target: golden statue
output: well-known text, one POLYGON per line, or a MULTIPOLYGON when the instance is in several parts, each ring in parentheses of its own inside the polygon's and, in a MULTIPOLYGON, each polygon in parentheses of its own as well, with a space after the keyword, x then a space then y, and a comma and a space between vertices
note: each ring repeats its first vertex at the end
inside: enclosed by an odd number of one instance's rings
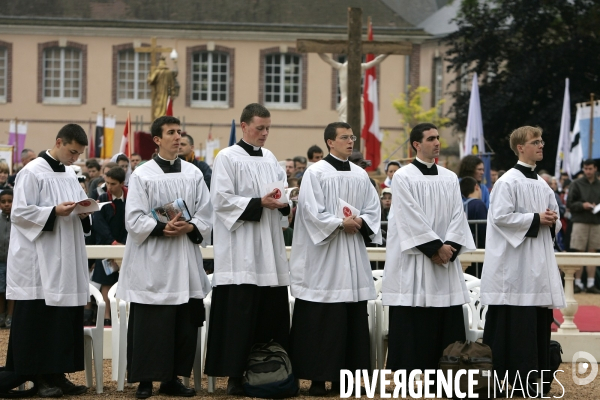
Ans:
POLYGON ((148 78, 148 83, 151 87, 151 111, 152 121, 159 117, 164 116, 166 113, 167 101, 170 94, 172 101, 178 94, 179 86, 176 79, 178 73, 176 61, 174 71, 170 71, 166 64, 165 57, 161 57, 157 67, 153 68, 148 78))

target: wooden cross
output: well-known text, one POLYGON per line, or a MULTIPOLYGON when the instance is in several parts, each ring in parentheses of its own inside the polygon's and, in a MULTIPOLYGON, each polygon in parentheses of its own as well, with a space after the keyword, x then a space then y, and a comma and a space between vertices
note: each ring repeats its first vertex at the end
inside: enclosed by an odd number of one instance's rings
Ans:
POLYGON ((363 53, 411 55, 412 47, 411 42, 401 41, 388 42, 382 41, 368 41, 362 42, 362 8, 348 8, 348 40, 319 40, 297 39, 297 48, 298 52, 309 53, 307 52, 326 53, 347 54, 348 69, 347 108, 347 121, 358 138, 354 145, 355 150, 360 150, 361 114, 361 62, 363 53))
POLYGON ((156 59, 156 55, 167 52, 170 52, 174 49, 170 48, 157 47, 156 37, 151 37, 151 43, 150 47, 140 47, 134 48, 135 52, 142 53, 150 53, 151 57, 151 69, 155 68, 157 64, 156 59))

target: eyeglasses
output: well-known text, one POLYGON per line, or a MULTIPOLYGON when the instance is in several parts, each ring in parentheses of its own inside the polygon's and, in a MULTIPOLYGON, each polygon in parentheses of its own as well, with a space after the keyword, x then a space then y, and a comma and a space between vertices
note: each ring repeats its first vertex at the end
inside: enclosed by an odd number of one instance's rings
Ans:
POLYGON ((339 137, 342 141, 346 141, 350 140, 354 142, 357 140, 357 137, 353 135, 344 135, 339 137))
POLYGON ((546 145, 544 144, 546 143, 542 140, 536 140, 527 144, 530 144, 537 147, 541 145, 542 146, 546 145))

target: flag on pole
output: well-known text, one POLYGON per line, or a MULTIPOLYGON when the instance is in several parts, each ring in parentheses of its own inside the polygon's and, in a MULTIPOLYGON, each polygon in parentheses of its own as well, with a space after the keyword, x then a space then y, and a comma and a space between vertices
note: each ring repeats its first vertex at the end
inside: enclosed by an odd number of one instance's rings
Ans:
POLYGON ((555 177, 559 182, 561 172, 564 172, 570 175, 571 168, 569 159, 571 148, 570 125, 571 127, 570 116, 570 104, 569 83, 569 79, 565 78, 565 88, 563 104, 559 138, 555 166, 555 177))
POLYGON ((480 101, 477 78, 477 73, 474 73, 473 77, 470 97, 468 117, 464 146, 464 155, 478 155, 485 152, 485 146, 480 101))
POLYGON ((102 158, 103 149, 104 133, 104 118, 103 113, 98 113, 97 116, 95 135, 95 140, 94 151, 93 156, 91 153, 90 156, 93 157, 102 158))
POLYGON ((168 96, 166 110, 166 116, 173 116, 173 102, 171 96, 168 96))
POLYGON ((9 136, 8 145, 14 146, 13 157, 13 165, 20 161, 20 153, 25 147, 25 143, 27 132, 27 123, 23 122, 17 122, 13 119, 9 124, 9 136))
POLYGON ((229 142, 228 146, 232 146, 236 144, 236 133, 235 120, 233 119, 232 121, 230 133, 229 142))
POLYGON ((105 117, 104 135, 103 140, 102 154, 101 158, 106 159, 110 159, 113 154, 113 149, 114 133, 116 125, 116 117, 110 115, 105 117))
POLYGON ((583 157, 583 153, 581 133, 581 126, 580 121, 582 117, 583 108, 578 104, 574 126, 570 138, 571 141, 570 146, 569 164, 570 176, 572 178, 582 170, 583 157))
POLYGON ((129 158, 131 158, 131 152, 132 154, 131 148, 133 143, 134 142, 130 141, 131 125, 130 112, 128 112, 127 118, 120 146, 120 153, 124 154, 129 158))
MULTIPOLYGON (((371 166, 366 167, 365 170, 370 171, 376 171, 381 161, 381 144, 383 136, 379 128, 378 101, 376 67, 372 67, 366 71, 365 75, 363 96, 364 100, 364 110, 365 120, 362 129, 362 137, 365 143, 365 159, 371 161, 371 166)), ((368 31, 368 40, 373 41, 372 23, 369 22, 368 31)), ((366 57, 366 63, 370 62, 375 58, 374 54, 369 53, 366 57)))

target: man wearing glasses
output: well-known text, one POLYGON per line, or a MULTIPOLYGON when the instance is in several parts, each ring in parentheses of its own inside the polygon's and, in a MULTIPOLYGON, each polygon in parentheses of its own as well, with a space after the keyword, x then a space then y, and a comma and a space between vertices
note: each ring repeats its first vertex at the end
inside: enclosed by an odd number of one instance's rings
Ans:
POLYGON ((509 384, 524 397, 532 397, 549 391, 552 378, 549 372, 543 375, 538 371, 549 370, 549 346, 553 316, 552 309, 566 307, 560 274, 553 251, 553 239, 560 226, 558 218, 558 208, 553 191, 535 171, 536 163, 543 159, 544 142, 541 138, 542 130, 536 127, 524 126, 513 131, 510 137, 510 146, 519 159, 518 163, 497 181, 492 192, 487 222, 486 249, 481 285, 481 302, 488 306, 483 341, 492 348, 496 376, 504 376, 508 371, 509 384), (546 383, 543 388, 538 387, 541 379, 546 383))
POLYGON ((381 243, 380 216, 380 204, 378 195, 367 174, 362 168, 348 161, 356 139, 348 123, 336 122, 328 125, 323 136, 331 154, 312 165, 305 171, 298 201, 297 214, 290 264, 291 276, 291 293, 296 298, 290 337, 290 356, 296 378, 312 380, 309 396, 322 396, 326 394, 325 381, 332 382, 332 392, 339 392, 340 370, 370 369, 370 352, 367 301, 377 298, 365 243, 381 243))

